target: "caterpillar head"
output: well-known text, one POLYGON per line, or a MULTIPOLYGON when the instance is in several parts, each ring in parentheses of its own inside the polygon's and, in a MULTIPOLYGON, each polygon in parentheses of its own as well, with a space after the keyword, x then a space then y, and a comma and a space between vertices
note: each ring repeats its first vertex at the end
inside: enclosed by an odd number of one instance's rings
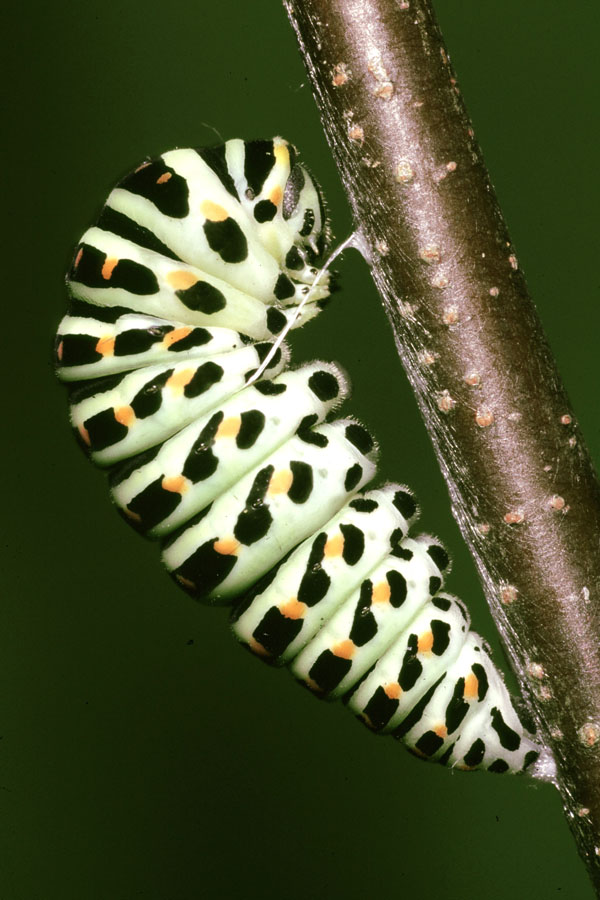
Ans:
POLYGON ((324 201, 320 189, 304 165, 298 162, 298 151, 283 138, 277 137, 270 141, 253 141, 242 143, 244 154, 244 183, 237 186, 242 200, 257 225, 257 233, 262 244, 290 274, 293 279, 311 285, 316 273, 314 267, 318 266, 328 246, 330 236, 324 201))
MULTIPOLYGON (((305 248, 312 262, 322 256, 329 242, 329 228, 322 194, 317 184, 303 165, 293 161, 284 191, 282 208, 283 216, 294 233, 294 243, 305 248)), ((292 158, 296 156, 294 150, 292 158)))

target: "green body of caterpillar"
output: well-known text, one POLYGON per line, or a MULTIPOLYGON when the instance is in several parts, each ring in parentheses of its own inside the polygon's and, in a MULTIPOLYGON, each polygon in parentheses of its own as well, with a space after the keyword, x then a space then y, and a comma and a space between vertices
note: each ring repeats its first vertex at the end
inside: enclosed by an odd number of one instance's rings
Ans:
POLYGON ((285 344, 270 353, 278 334, 313 317, 329 296, 329 276, 316 279, 327 237, 320 193, 291 146, 278 137, 272 141, 230 141, 215 148, 174 150, 140 166, 112 191, 98 221, 81 238, 68 279, 72 302, 56 336, 58 377, 71 384, 71 420, 79 440, 97 464, 108 467, 113 500, 126 519, 142 533, 162 541, 163 561, 178 585, 205 602, 234 604, 234 630, 238 639, 267 661, 289 665, 295 677, 321 696, 346 698, 349 708, 373 730, 398 736, 417 755, 461 768, 516 772, 528 768, 540 750, 522 727, 502 681, 480 639, 469 631, 469 618, 461 602, 440 592, 449 557, 434 539, 406 536, 418 510, 409 490, 395 485, 360 493, 375 472, 376 445, 364 427, 351 419, 331 421, 331 414, 348 393, 345 377, 333 363, 314 362, 290 371, 285 344))

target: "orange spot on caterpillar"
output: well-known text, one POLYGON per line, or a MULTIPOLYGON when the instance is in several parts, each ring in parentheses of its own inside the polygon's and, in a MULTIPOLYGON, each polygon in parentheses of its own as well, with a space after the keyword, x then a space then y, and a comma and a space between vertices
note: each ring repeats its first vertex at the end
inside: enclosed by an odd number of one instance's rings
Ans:
POLYGON ((241 416, 233 416, 225 419, 220 423, 215 436, 217 438, 222 438, 227 437, 234 438, 238 435, 241 425, 241 416))
POLYGON ((344 539, 343 534, 339 533, 328 539, 324 548, 324 557, 330 557, 339 556, 342 554, 344 546, 344 539))
POLYGON ((213 549, 218 553, 222 555, 235 555, 240 547, 240 543, 234 538, 216 540, 213 545, 213 549))
POLYGON ((169 347, 188 336, 192 331, 193 329, 189 327, 182 327, 180 328, 174 329, 166 334, 163 340, 163 344, 165 347, 169 347))
POLYGON ((141 516, 137 513, 131 510, 127 507, 124 507, 123 510, 124 514, 132 521, 138 523, 142 521, 141 516))
POLYGON ((166 276, 166 280, 171 287, 175 290, 185 290, 191 287, 200 280, 198 276, 187 270, 180 269, 169 272, 166 276))
POLYGON ((161 483, 163 489, 170 492, 183 494, 187 490, 188 486, 187 479, 182 475, 177 476, 164 477, 161 483))
POLYGON ((289 491, 293 481, 293 475, 291 471, 287 469, 283 469, 273 473, 269 484, 268 495, 285 494, 289 491))
POLYGON ((229 215, 226 209, 220 205, 210 200, 206 200, 201 203, 200 210, 205 219, 215 222, 225 221, 229 216, 229 215))
POLYGON ((448 733, 446 725, 441 724, 436 726, 433 730, 436 735, 441 738, 446 738, 448 733))
POLYGON ((103 357, 112 356, 114 355, 115 338, 111 336, 108 337, 100 338, 97 343, 95 348, 96 352, 102 355, 103 357))
POLYGON ((75 258, 73 267, 76 269, 78 266, 81 260, 83 253, 83 247, 80 247, 77 253, 75 258))
POLYGON ((387 581, 383 581, 373 586, 371 597, 371 603, 388 603, 391 595, 391 590, 387 581))
POLYGON ((107 257, 104 262, 101 271, 102 278, 109 281, 115 268, 119 261, 118 258, 111 257, 107 257))
POLYGON ((337 657, 345 659, 351 659, 355 653, 356 647, 353 641, 349 639, 347 639, 338 643, 331 648, 331 652, 337 657))
POLYGON ((275 206, 279 206, 281 202, 283 196, 281 187, 275 186, 271 191, 269 195, 269 199, 275 206))
POLYGON ((85 444, 88 448, 91 444, 91 443, 88 431, 83 424, 78 426, 78 431, 82 440, 85 444))
POLYGON ((299 601, 294 597, 279 606, 279 610, 283 616, 289 619, 295 620, 303 618, 307 605, 299 601))
POLYGON ((159 176, 159 177, 156 182, 158 184, 162 184, 168 182, 172 176, 170 172, 166 172, 159 176))
POLYGON ((57 359, 59 362, 62 361, 63 353, 63 341, 61 340, 57 347, 56 354, 57 359))
POLYGON ((135 419, 135 413, 131 406, 125 406, 114 409, 114 416, 117 422, 127 427, 131 425, 135 419))
POLYGON ((194 369, 189 368, 174 372, 174 374, 167 380, 166 384, 174 393, 178 394, 182 393, 184 388, 192 379, 195 373, 194 369))
POLYGON ((427 653, 431 652, 433 645, 433 639, 434 641, 432 630, 425 632, 418 637, 418 652, 423 653, 427 653))
POLYGON ((395 700, 399 699, 402 692, 400 685, 396 682, 386 684, 383 688, 384 692, 389 699, 395 700))
POLYGON ((475 699, 478 695, 479 682, 475 674, 472 672, 466 676, 465 681, 463 696, 466 699, 475 699))

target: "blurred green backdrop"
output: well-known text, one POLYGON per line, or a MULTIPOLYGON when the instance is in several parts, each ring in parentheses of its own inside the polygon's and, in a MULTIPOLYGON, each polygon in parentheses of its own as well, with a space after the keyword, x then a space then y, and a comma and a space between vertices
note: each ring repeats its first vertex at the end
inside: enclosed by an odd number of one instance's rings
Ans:
MULTIPOLYGON (((129 532, 110 507, 103 477, 80 455, 67 427, 66 400, 53 377, 49 356, 53 334, 64 307, 62 279, 73 246, 116 180, 150 153, 234 137, 283 135, 298 145, 326 192, 337 237, 351 229, 348 212, 283 8, 273 0, 248 3, 134 0, 94 6, 60 0, 44 6, 28 1, 3 11, 8 115, 3 143, 9 285, 4 294, 10 363, 5 375, 3 566, 0 735, 0 896, 6 900, 186 900, 216 897, 272 898, 420 896, 591 900, 592 893, 552 788, 514 778, 453 774, 418 762, 391 740, 378 740, 356 724, 343 708, 316 702, 286 675, 266 668, 240 650, 229 635, 226 612, 198 607, 172 585, 158 564, 156 549, 129 532)), ((597 3, 505 0, 500 4, 436 0, 441 25, 523 265, 592 451, 599 458, 598 390, 597 111, 597 3)), ((382 444, 382 477, 404 480, 416 490, 423 507, 422 527, 445 540, 456 562, 447 588, 469 601, 475 625, 502 656, 472 567, 449 511, 446 490, 394 351, 392 338, 364 264, 350 253, 340 266, 343 289, 326 313, 293 339, 296 360, 333 356, 348 369, 355 387, 350 410, 371 426, 382 444)))

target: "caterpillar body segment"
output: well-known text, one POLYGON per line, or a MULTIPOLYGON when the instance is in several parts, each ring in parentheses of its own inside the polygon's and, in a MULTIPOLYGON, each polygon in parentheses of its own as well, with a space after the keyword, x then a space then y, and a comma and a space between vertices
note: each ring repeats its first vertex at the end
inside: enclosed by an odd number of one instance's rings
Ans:
POLYGON ((295 370, 287 370, 270 381, 262 380, 233 395, 226 403, 200 417, 162 444, 157 454, 151 454, 147 463, 142 460, 131 471, 129 466, 114 470, 112 481, 112 498, 137 529, 153 537, 165 536, 204 508, 296 433, 307 434, 310 427, 321 422, 341 401, 347 393, 346 379, 334 364, 314 362, 295 370))
POLYGON ((360 581, 408 533, 409 524, 417 518, 417 506, 411 493, 396 485, 387 485, 382 489, 374 490, 352 500, 321 530, 304 541, 280 567, 268 585, 261 592, 259 584, 255 595, 246 598, 234 614, 234 633, 260 655, 280 663, 288 663, 320 629, 360 581))
MULTIPOLYGON (((258 343, 249 345, 209 358, 192 358, 186 361, 150 366, 88 383, 81 389, 72 391, 71 422, 98 465, 110 465, 155 446, 201 415, 212 409, 243 387, 263 361, 271 348, 270 344, 258 343)), ((287 349, 279 348, 264 373, 267 378, 282 370, 287 360, 287 349)))
POLYGON ((230 601, 241 594, 267 573, 298 542, 324 523, 375 473, 374 444, 366 429, 351 420, 339 420, 297 434, 276 451, 262 464, 247 474, 225 494, 216 500, 208 512, 195 524, 183 529, 164 551, 163 562, 183 587, 205 600, 230 601))
POLYGON ((77 304, 75 310, 77 314, 64 316, 57 335, 57 358, 59 377, 66 382, 85 380, 121 373, 156 364, 170 364, 191 359, 211 358, 246 346, 247 337, 228 328, 208 328, 170 323, 161 318, 126 312, 115 317, 111 315, 98 318, 100 311, 86 304, 77 304), (91 318, 90 312, 97 317, 91 318))

